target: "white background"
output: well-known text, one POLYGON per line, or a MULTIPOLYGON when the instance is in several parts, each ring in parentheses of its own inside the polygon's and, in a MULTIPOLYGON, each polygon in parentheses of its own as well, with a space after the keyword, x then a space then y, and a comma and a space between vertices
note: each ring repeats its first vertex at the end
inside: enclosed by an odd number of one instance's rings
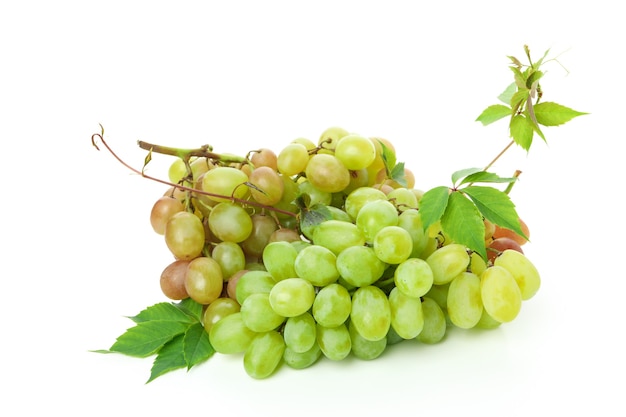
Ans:
MULTIPOLYGON (((18 409, 12 415, 61 412, 71 415, 177 415, 228 412, 261 415, 339 415, 348 411, 360 415, 450 415, 454 412, 483 416, 624 415, 624 284, 622 144, 623 138, 623 23, 617 2, 483 1, 454 2, 344 1, 117 2, 119 1, 3 2, 0 8, 0 198, 2 359, 0 409, 18 409), (446 185, 453 170, 487 164, 508 142, 505 121, 484 127, 474 119, 512 80, 506 55, 522 57, 525 43, 537 58, 547 49, 560 59, 545 66, 544 99, 592 113, 560 127, 545 129, 548 145, 537 139, 529 153, 513 147, 493 169, 504 176, 520 168, 523 173, 511 196, 531 229, 532 242, 524 248, 542 274, 542 287, 514 321, 492 332, 451 332, 445 341, 433 347, 403 342, 375 361, 322 362, 304 371, 283 368, 270 379, 256 382, 245 374, 240 357, 216 356, 189 372, 177 370, 146 385, 152 361, 88 352, 108 348, 131 323, 126 317, 164 299, 158 284, 159 273, 172 260, 161 237, 153 233, 147 220, 153 201, 165 191, 164 186, 135 176, 105 152, 93 149, 90 139, 102 122, 108 142, 129 164, 141 169, 145 153, 136 148, 136 139, 182 147, 211 143, 220 152, 241 153, 260 147, 276 149, 300 136, 316 140, 326 127, 337 125, 364 135, 388 137, 416 176, 418 188, 446 185)), ((170 158, 155 156, 147 171, 164 178, 170 158)))

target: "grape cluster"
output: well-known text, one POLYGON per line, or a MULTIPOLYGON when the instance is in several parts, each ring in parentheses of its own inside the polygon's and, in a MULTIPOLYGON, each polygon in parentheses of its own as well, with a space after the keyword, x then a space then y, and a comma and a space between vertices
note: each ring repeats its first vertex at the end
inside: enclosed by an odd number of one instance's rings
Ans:
MULTIPOLYGON (((265 148, 252 151, 245 158, 207 157, 174 160, 169 171, 170 182, 181 185, 167 190, 154 204, 150 218, 155 233, 162 234, 174 260, 164 268, 159 281, 164 295, 173 300, 191 299, 204 306, 203 324, 215 351, 225 354, 243 354, 244 369, 252 378, 270 377, 281 363, 296 369, 308 368, 322 357, 340 361, 351 354, 366 361, 380 356, 389 345, 408 340, 430 344, 442 341, 450 325, 462 328, 494 328, 517 317, 522 303, 536 293, 541 282, 537 270, 521 251, 526 239, 485 220, 485 246, 489 255, 487 259, 448 238, 438 223, 425 229, 420 218, 419 203, 423 192, 416 188, 413 173, 403 166, 392 175, 388 156, 396 157, 393 144, 385 139, 364 137, 334 126, 324 131, 317 142, 302 138, 294 140, 277 153, 265 148)), ((529 229, 520 221, 527 238, 529 229)))

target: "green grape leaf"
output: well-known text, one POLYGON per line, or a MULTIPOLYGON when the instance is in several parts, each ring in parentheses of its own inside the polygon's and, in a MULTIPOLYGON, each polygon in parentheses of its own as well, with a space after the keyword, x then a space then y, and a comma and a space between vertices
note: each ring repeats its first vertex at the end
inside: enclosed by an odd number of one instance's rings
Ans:
POLYGON ((515 83, 518 89, 522 90, 526 88, 526 78, 518 66, 513 66, 515 67, 509 67, 513 72, 514 73, 514 77, 515 83))
POLYGON ((160 376, 168 372, 178 369, 184 368, 187 364, 183 353, 184 335, 180 334, 167 343, 160 349, 151 369, 150 377, 146 383, 148 383, 160 376))
POLYGON ((497 174, 481 170, 481 171, 473 173, 467 176, 458 184, 459 186, 464 184, 471 183, 512 183, 518 179, 515 177, 501 177, 497 174))
POLYGON ((318 203, 311 206, 313 207, 301 209, 300 214, 300 226, 301 230, 309 230, 327 220, 332 220, 332 214, 328 207, 322 204, 318 203))
POLYGON ((175 337, 185 332, 189 325, 185 323, 165 320, 153 320, 151 321, 141 322, 130 328, 118 338, 109 350, 115 352, 137 357, 146 357, 154 354, 160 350, 164 345, 175 337))
POLYGON ((383 143, 382 141, 378 140, 378 141, 381 146, 382 150, 382 154, 381 156, 388 174, 390 173, 392 168, 396 166, 396 157, 395 152, 383 143))
POLYGON ((480 122, 485 126, 506 117, 511 116, 511 108, 507 106, 499 104, 495 104, 488 107, 477 117, 476 121, 480 122))
MULTIPOLYGON (((517 90, 516 84, 513 81, 498 97, 498 99, 502 102, 508 105, 510 105, 513 95, 517 90)), ((510 113, 510 109, 509 107, 509 111, 510 113)))
POLYGON ((465 245, 468 248, 480 254, 483 259, 487 259, 485 244, 485 227, 482 215, 474 204, 459 191, 455 191, 450 193, 447 206, 441 220, 441 225, 444 233, 450 237, 454 242, 465 245))
POLYGON ((530 92, 527 88, 523 88, 514 93, 511 99, 511 111, 510 115, 514 115, 517 114, 520 108, 524 102, 527 102, 529 95, 530 97, 530 92))
POLYGON ((534 113, 538 123, 545 126, 556 126, 561 125, 569 121, 575 117, 587 114, 589 113, 577 111, 565 106, 552 102, 542 102, 534 106, 534 113))
POLYGON ((519 218, 514 205, 509 196, 505 193, 492 187, 482 186, 469 186, 463 189, 463 192, 467 194, 474 203, 482 215, 491 222, 502 227, 512 230, 521 236, 528 238, 521 229, 519 218))
POLYGON ((188 369, 206 360, 213 355, 215 351, 210 343, 207 331, 205 329, 202 323, 195 323, 189 327, 185 333, 183 341, 183 350, 186 363, 188 369))
POLYGON ((426 230, 433 224, 440 220, 446 209, 450 192, 449 187, 443 186, 439 186, 425 192, 419 202, 419 213, 420 213, 423 225, 423 229, 426 230))
POLYGON ((197 322, 201 322, 204 309, 203 305, 197 302, 191 298, 187 298, 182 300, 178 303, 174 305, 182 311, 191 316, 195 318, 197 322))
POLYGON ((534 132, 532 124, 525 116, 521 115, 515 115, 511 120, 509 128, 510 128, 510 135, 516 143, 520 146, 525 150, 528 151, 532 143, 534 132))
POLYGON ((197 321, 197 319, 179 308, 174 304, 165 302, 161 302, 149 307, 145 309, 135 316, 128 317, 136 323, 138 323, 156 320, 181 322, 186 323, 192 323, 197 321))
POLYGON ((457 182, 461 179, 465 178, 470 175, 483 171, 483 169, 481 168, 467 168, 465 169, 459 170, 454 172, 451 177, 453 186, 457 186, 457 182))
POLYGON ((390 173, 390 179, 396 182, 402 186, 402 187, 406 187, 407 186, 407 182, 405 176, 405 166, 404 162, 401 162, 396 164, 393 168, 390 173))

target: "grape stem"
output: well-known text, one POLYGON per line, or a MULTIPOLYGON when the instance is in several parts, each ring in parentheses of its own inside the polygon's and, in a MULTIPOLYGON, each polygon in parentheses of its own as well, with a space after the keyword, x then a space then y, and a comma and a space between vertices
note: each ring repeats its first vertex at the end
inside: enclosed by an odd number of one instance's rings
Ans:
MULTIPOLYGON (((252 200, 247 200, 208 192, 185 186, 181 184, 177 184, 155 177, 147 175, 143 170, 139 170, 127 163, 117 155, 104 139, 104 129, 101 124, 101 133, 96 133, 91 136, 92 145, 100 152, 97 142, 98 140, 116 160, 128 169, 144 178, 172 187, 174 187, 187 192, 225 199, 244 205, 252 206, 268 210, 297 218, 297 213, 262 204, 252 200)), ((247 159, 231 155, 227 156, 211 153, 209 145, 196 149, 186 150, 155 145, 150 144, 146 142, 139 141, 142 148, 154 152, 181 157, 184 161, 186 157, 197 156, 214 157, 222 162, 231 162, 246 163, 247 159), (147 148, 142 147, 147 145, 147 148)))
POLYGON ((148 143, 144 141, 138 140, 137 143, 140 148, 151 152, 179 157, 184 160, 188 160, 192 157, 205 157, 210 159, 217 160, 223 163, 241 163, 250 164, 250 161, 246 158, 234 155, 225 155, 212 152, 212 147, 209 145, 203 145, 202 147, 193 149, 186 149, 170 147, 148 143))

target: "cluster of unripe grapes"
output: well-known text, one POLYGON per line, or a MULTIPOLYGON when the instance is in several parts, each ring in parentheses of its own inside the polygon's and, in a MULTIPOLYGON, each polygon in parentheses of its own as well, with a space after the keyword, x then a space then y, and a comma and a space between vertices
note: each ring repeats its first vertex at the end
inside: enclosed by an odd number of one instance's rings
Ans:
MULTIPOLYGON (((418 208, 423 192, 416 188, 413 173, 402 165, 402 175, 390 176, 389 156, 396 153, 389 140, 360 136, 336 127, 325 130, 317 141, 298 138, 277 152, 265 148, 254 150, 243 158, 225 154, 174 160, 169 171, 170 182, 180 185, 167 190, 155 203, 149 219, 155 232, 162 235, 174 259, 164 269, 159 280, 163 294, 173 301, 189 298, 204 306, 203 323, 214 350, 223 354, 242 354, 245 371, 254 378, 270 377, 281 363, 299 370, 311 366, 323 357, 339 361, 351 354, 362 359, 375 359, 390 345, 403 341, 432 344, 441 341, 450 325, 462 328, 494 328, 517 317, 523 301, 533 297, 540 285, 539 273, 522 252, 526 239, 485 220, 485 243, 488 259, 447 238, 438 224, 424 229, 418 208)), ((529 237, 527 226, 521 221, 522 228, 529 237)))

